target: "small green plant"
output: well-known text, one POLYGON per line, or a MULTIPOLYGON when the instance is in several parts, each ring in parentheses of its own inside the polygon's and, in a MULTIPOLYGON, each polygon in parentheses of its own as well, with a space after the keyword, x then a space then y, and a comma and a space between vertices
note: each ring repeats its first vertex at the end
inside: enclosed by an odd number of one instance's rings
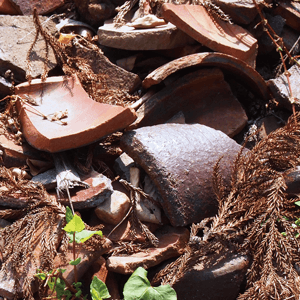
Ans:
MULTIPOLYGON (((86 230, 84 223, 78 215, 72 213, 71 209, 67 206, 66 211, 66 220, 67 224, 64 228, 70 240, 69 242, 73 244, 73 259, 68 263, 74 266, 75 281, 72 285, 63 277, 63 273, 67 270, 63 269, 58 269, 52 270, 46 273, 39 269, 35 275, 40 280, 45 281, 45 285, 48 285, 50 292, 50 296, 45 299, 49 299, 81 299, 85 299, 88 297, 83 295, 81 289, 82 283, 77 281, 77 271, 76 267, 81 261, 80 257, 76 258, 76 252, 75 243, 83 243, 93 236, 95 234, 102 236, 102 232, 86 230)), ((144 268, 140 267, 135 270, 126 283, 123 292, 125 300, 176 300, 177 298, 175 290, 168 285, 162 285, 158 287, 152 287, 147 277, 147 272, 144 268)), ((94 276, 90 285, 90 293, 92 300, 103 300, 111 297, 107 288, 106 284, 95 276, 94 276)))
MULTIPOLYGON (((45 285, 48 285, 50 292, 50 296, 46 299, 64 299, 68 300, 72 298, 86 299, 87 296, 83 297, 81 287, 82 283, 77 281, 77 265, 81 262, 81 258, 76 256, 76 243, 83 243, 89 239, 95 234, 102 236, 102 231, 96 231, 86 230, 84 223, 78 215, 72 213, 71 209, 67 206, 66 211, 66 226, 63 228, 66 232, 69 238, 69 242, 73 244, 73 259, 68 263, 74 266, 75 283, 71 284, 63 277, 63 273, 67 270, 61 269, 52 270, 46 273, 39 269, 35 275, 39 279, 45 281, 45 285), (52 297, 55 291, 56 297, 52 297)), ((92 300, 102 300, 110 297, 109 293, 105 284, 100 280, 95 275, 90 285, 90 289, 92 300)))
POLYGON ((175 290, 169 285, 162 285, 158 287, 152 287, 147 277, 147 272, 144 268, 140 267, 135 270, 128 280, 125 284, 123 292, 124 298, 126 300, 176 300, 177 296, 175 290))

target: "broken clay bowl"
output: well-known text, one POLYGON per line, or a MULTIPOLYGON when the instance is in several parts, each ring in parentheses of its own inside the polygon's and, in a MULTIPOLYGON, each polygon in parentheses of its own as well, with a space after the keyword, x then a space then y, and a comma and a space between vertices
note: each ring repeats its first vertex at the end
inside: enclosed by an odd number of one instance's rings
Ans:
POLYGON ((16 94, 24 100, 17 101, 17 106, 20 116, 23 134, 29 144, 38 149, 52 153, 74 148, 89 144, 118 130, 125 128, 136 119, 136 114, 132 108, 112 105, 102 103, 98 103, 91 99, 82 87, 77 77, 74 75, 68 78, 62 76, 49 78, 44 82, 38 79, 32 81, 31 84, 25 83, 21 84, 16 87, 16 94), (64 113, 67 116, 59 121, 59 114, 64 113), (38 105, 29 105, 28 98, 31 103, 34 102, 38 105), (56 121, 50 121, 58 117, 56 121), (66 122, 64 126, 62 122, 66 122))

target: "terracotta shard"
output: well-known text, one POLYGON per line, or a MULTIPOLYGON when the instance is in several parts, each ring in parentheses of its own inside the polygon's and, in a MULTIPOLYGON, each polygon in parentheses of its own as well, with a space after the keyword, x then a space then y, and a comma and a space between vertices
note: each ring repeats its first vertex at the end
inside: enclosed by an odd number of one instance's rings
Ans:
MULTIPOLYGON (((34 34, 36 30, 32 17, 33 16, 20 16, 0 15, 0 43, 1 47, 0 54, 0 76, 5 77, 5 73, 7 70, 11 70, 14 76, 14 81, 18 83, 26 80, 26 74, 29 70, 26 58, 34 39, 34 34)), ((29 58, 31 70, 31 75, 34 79, 44 73, 44 61, 46 48, 43 39, 38 39, 33 51, 31 51, 29 58)), ((56 32, 55 23, 53 20, 48 20, 46 23, 47 17, 40 17, 40 20, 49 33, 53 34, 56 32)), ((49 71, 57 65, 53 51, 50 48, 47 63, 47 67, 49 71)), ((6 81, 5 85, 9 85, 6 81)))
POLYGON ((181 77, 154 95, 139 107, 137 111, 137 120, 128 127, 131 129, 146 126, 164 123, 181 109, 187 123, 199 123, 221 131, 229 136, 233 136, 241 131, 247 123, 247 116, 241 105, 232 93, 230 87, 226 82, 220 69, 214 68, 209 69, 201 69, 181 77))
MULTIPOLYGON (((231 20, 236 24, 248 24, 252 22, 258 13, 256 8, 252 0, 215 0, 214 3, 221 8, 222 11, 230 16, 231 20)), ((259 4, 263 1, 260 0, 255 1, 259 4)))
POLYGON ((248 63, 250 66, 255 67, 255 63, 257 52, 257 40, 246 30, 239 26, 221 20, 215 17, 211 14, 202 5, 178 5, 167 3, 162 6, 162 16, 168 21, 172 23, 184 32, 192 37, 200 43, 215 51, 232 55, 248 63))
POLYGON ((193 54, 183 57, 179 58, 168 63, 158 68, 146 77, 143 82, 143 87, 148 88, 161 82, 165 79, 170 75, 182 69, 193 66, 215 66, 229 72, 234 74, 238 79, 251 88, 252 91, 257 93, 264 100, 270 100, 270 93, 268 88, 264 80, 259 73, 247 64, 240 60, 232 56, 220 53, 205 53, 201 53, 193 54))
POLYGON ((280 15, 284 18, 286 19, 286 24, 292 28, 298 31, 300 31, 300 3, 296 1, 279 1, 278 4, 277 8, 275 9, 275 13, 280 15))
POLYGON ((39 15, 40 14, 47 14, 58 8, 64 4, 64 0, 42 0, 44 1, 38 0, 10 0, 13 6, 17 8, 23 15, 32 15, 33 13, 34 8, 36 8, 39 15))
POLYGON ((17 145, 12 141, 7 138, 3 135, 1 135, 0 138, 0 150, 4 152, 3 153, 2 157, 4 166, 8 168, 15 167, 21 167, 25 165, 28 158, 35 158, 39 159, 40 157, 40 152, 33 148, 29 145, 26 142, 21 145, 17 145))
POLYGON ((225 254, 225 258, 212 266, 207 266, 203 263, 194 265, 189 267, 176 282, 173 286, 177 294, 178 299, 185 299, 186 291, 189 291, 189 295, 188 299, 193 300, 199 299, 204 300, 219 300, 223 299, 230 300, 235 300, 240 292, 241 285, 245 277, 247 269, 249 265, 249 258, 244 255, 234 255, 230 254, 225 254))
POLYGON ((127 256, 112 256, 108 258, 106 263, 108 270, 114 272, 124 274, 132 274, 137 268, 141 266, 147 269, 151 267, 155 266, 164 261, 170 258, 180 256, 184 251, 189 239, 189 231, 185 228, 177 228, 166 226, 155 232, 156 235, 159 240, 158 248, 149 248, 144 252, 140 252, 127 256))
POLYGON ((275 99, 279 104, 279 105, 284 107, 292 111, 292 105, 290 100, 290 96, 289 85, 290 84, 292 94, 294 98, 294 103, 297 110, 299 110, 300 106, 300 87, 299 83, 300 79, 300 69, 296 63, 295 65, 288 69, 289 74, 289 84, 287 77, 283 72, 278 78, 268 80, 267 83, 275 99))
POLYGON ((19 10, 15 7, 14 6, 9 0, 0 0, 0 14, 5 14, 14 15, 19 14, 19 10))
MULTIPOLYGON (((70 189, 70 194, 72 202, 74 209, 86 209, 96 207, 101 204, 111 196, 113 189, 111 184, 111 180, 102 174, 92 170, 89 174, 84 177, 82 177, 82 181, 88 185, 89 185, 89 188, 84 188, 80 187, 70 189)), ((51 193, 53 197, 55 197, 57 201, 64 205, 68 205, 69 201, 68 197, 66 193, 64 193, 58 198, 56 192, 55 196, 51 193)))
POLYGON ((187 44, 193 44, 194 40, 186 34, 180 30, 176 28, 173 24, 168 24, 159 26, 154 28, 144 29, 135 29, 132 27, 125 25, 119 28, 116 28, 111 20, 107 20, 103 26, 99 27, 98 31, 99 43, 102 45, 115 48, 127 50, 153 50, 170 49, 186 45, 187 44))
POLYGON ((173 226, 184 226, 192 223, 199 222, 206 217, 213 216, 217 211, 217 201, 214 195, 212 181, 214 164, 223 156, 220 165, 220 172, 226 183, 228 183, 231 173, 231 167, 237 155, 241 148, 236 142, 221 132, 200 124, 162 124, 159 125, 144 127, 125 133, 121 139, 121 147, 125 151, 142 167, 149 176, 156 187, 161 197, 160 202, 165 213, 173 226))
POLYGON ((83 89, 76 75, 68 78, 62 76, 49 78, 43 83, 39 80, 33 80, 31 84, 25 83, 21 84, 16 87, 16 94, 23 99, 29 99, 34 101, 39 105, 35 106, 29 105, 23 101, 18 101, 17 106, 20 116, 23 133, 28 143, 37 149, 47 151, 52 153, 79 147, 96 141, 103 137, 126 127, 136 119, 136 114, 132 108, 98 103, 92 100, 83 89), (59 121, 50 121, 42 117, 41 114, 51 117, 60 112, 67 112, 67 117, 59 121), (62 125, 61 121, 67 122, 67 125, 62 125))

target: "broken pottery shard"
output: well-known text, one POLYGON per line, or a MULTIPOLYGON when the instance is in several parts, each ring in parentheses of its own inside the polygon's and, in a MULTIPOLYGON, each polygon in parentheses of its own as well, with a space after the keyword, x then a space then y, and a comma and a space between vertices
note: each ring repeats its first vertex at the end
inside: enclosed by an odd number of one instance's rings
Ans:
POLYGON ((223 157, 220 163, 220 171, 226 183, 231 174, 231 166, 241 148, 236 142, 221 132, 200 124, 163 124, 154 126, 145 127, 125 133, 121 140, 121 147, 142 167, 152 180, 156 187, 162 199, 161 205, 165 213, 173 226, 184 226, 188 224, 199 222, 206 217, 214 215, 217 211, 217 202, 213 192, 212 179, 214 166, 223 155, 223 157))
MULTIPOLYGON (((0 15, 0 43, 1 47, 0 56, 0 74, 2 77, 9 68, 14 74, 15 82, 22 82, 26 80, 25 76, 28 66, 26 60, 27 54, 34 40, 36 30, 31 16, 8 16, 0 15)), ((39 39, 30 55, 30 59, 32 71, 31 74, 33 78, 43 74, 44 70, 44 62, 43 62, 46 52, 45 44, 43 40, 39 39)), ((56 66, 56 61, 52 49, 50 49, 48 59, 49 57, 48 66, 50 70, 56 66)), ((48 20, 43 26, 47 28, 52 33, 56 32, 55 24, 52 20, 48 20)), ((40 17, 41 22, 43 22, 48 18, 40 17)))
POLYGON ((199 123, 221 131, 230 136, 234 136, 242 130, 247 123, 248 119, 244 110, 239 102, 232 93, 229 85, 225 82, 223 74, 218 68, 212 69, 201 69, 181 77, 154 95, 140 106, 137 112, 137 118, 135 122, 129 126, 129 129, 164 123, 178 112, 178 108, 182 111, 186 123, 199 123))
POLYGON ((177 257, 183 253, 189 239, 189 231, 185 228, 174 228, 169 226, 165 226, 155 232, 155 234, 159 240, 158 248, 149 248, 144 252, 140 252, 127 256, 112 256, 108 258, 107 262, 107 266, 108 270, 118 273, 125 274, 130 274, 134 272, 138 267, 142 267, 146 269, 155 266, 164 261, 168 259, 173 257, 177 257))
POLYGON ((257 41, 248 31, 237 25, 226 22, 209 13, 206 8, 200 5, 177 5, 169 3, 165 3, 162 7, 162 14, 165 19, 170 22, 202 44, 215 51, 223 53, 229 54, 242 60, 249 64, 250 66, 255 67, 257 51, 257 41))
MULTIPOLYGON (((290 100, 290 95, 289 86, 287 78, 285 74, 283 74, 278 77, 274 79, 269 80, 267 83, 276 101, 281 105, 290 110, 292 110, 292 106, 290 100)), ((300 84, 299 86, 300 78, 300 68, 296 63, 295 65, 291 67, 288 71, 290 75, 289 78, 291 88, 293 97, 295 98, 295 105, 299 110, 300 104, 300 84)))
MULTIPOLYGON (((215 0, 214 3, 215 4, 220 7, 221 10, 230 17, 233 22, 237 24, 248 24, 252 22, 258 13, 258 12, 253 1, 251 0, 215 0)), ((259 4, 263 1, 256 0, 257 4, 259 4)))
POLYGON ((228 254, 226 258, 216 265, 208 267, 204 267, 203 263, 196 265, 185 271, 172 287, 175 289, 178 299, 186 299, 187 290, 188 292, 188 299, 193 300, 201 299, 202 300, 235 300, 239 294, 241 285, 245 277, 248 265, 249 265, 249 260, 246 256, 228 254))
POLYGON ((177 71, 193 66, 214 66, 227 71, 231 73, 236 76, 238 80, 242 81, 242 83, 250 87, 252 91, 257 93, 264 100, 269 100, 270 94, 267 86, 264 80, 258 72, 248 65, 242 61, 232 56, 220 53, 209 53, 201 53, 193 54, 183 57, 179 58, 168 63, 162 66, 155 70, 146 77, 143 82, 143 87, 148 88, 154 85, 158 84, 164 80, 169 76, 177 71))
MULTIPOLYGON (((134 239, 137 242, 142 243, 146 243, 146 239, 144 234, 140 226, 138 226, 127 218, 115 229, 115 225, 104 223, 104 227, 102 231, 105 236, 108 236, 111 241, 116 242, 130 242, 134 239), (133 231, 134 228, 134 233, 133 231)), ((152 233, 159 227, 159 225, 152 223, 144 223, 152 233)))
MULTIPOLYGON (((88 188, 75 188, 70 190, 71 199, 74 209, 84 209, 89 208, 96 207, 102 203, 108 198, 109 198, 113 190, 110 179, 103 175, 93 170, 89 175, 81 178, 84 183, 90 187, 88 188)), ((65 205, 69 205, 69 200, 66 193, 64 193, 59 195, 58 201, 65 205)))
POLYGON ((281 15, 285 20, 286 18, 286 24, 292 28, 298 31, 300 31, 300 3, 296 1, 278 1, 278 5, 274 12, 275 13, 281 15))
MULTIPOLYGON (((27 274, 28 278, 33 277, 37 270, 40 266, 42 258, 40 257, 41 251, 45 246, 43 245, 45 238, 51 234, 56 237, 51 240, 53 249, 53 251, 57 249, 61 241, 63 224, 66 217, 62 214, 57 214, 56 217, 51 226, 48 225, 47 229, 43 226, 38 227, 39 229, 35 231, 31 238, 33 255, 35 261, 33 264, 33 258, 28 258, 23 266, 27 270, 27 274)), ((16 262, 10 261, 16 259, 12 254, 12 257, 7 259, 8 264, 3 269, 3 264, 0 273, 0 296, 10 299, 14 299, 17 295, 19 296, 23 294, 24 290, 22 289, 23 285, 26 280, 25 276, 20 277, 16 278, 14 273, 12 272, 11 265, 16 262)), ((23 234, 26 236, 26 233, 23 234)))
POLYGON ((124 152, 115 160, 114 169, 120 177, 124 179, 128 182, 130 182, 130 168, 134 166, 134 162, 133 159, 124 152))
POLYGON ((85 0, 75 0, 71 2, 75 2, 76 9, 79 13, 81 18, 90 24, 94 27, 96 27, 103 23, 103 21, 108 19, 112 17, 115 13, 115 9, 117 6, 121 6, 124 2, 124 0, 99 0, 95 1, 85 0))
POLYGON ((134 121, 136 117, 134 110, 128 107, 124 107, 94 102, 87 94, 82 87, 77 77, 74 75, 68 78, 60 76, 47 78, 46 82, 42 83, 41 80, 33 80, 30 86, 28 83, 21 84, 16 87, 16 94, 25 99, 29 99, 34 101, 39 105, 33 106, 23 101, 18 101, 17 105, 24 135, 29 144, 38 149, 50 152, 57 152, 82 146, 94 142, 99 139, 116 131, 124 128, 134 121), (66 117, 55 121, 55 116, 61 113, 65 113, 66 117), (46 120, 44 116, 48 116, 46 120), (50 118, 54 118, 53 122, 50 118), (65 126, 62 122, 66 122, 65 126))
POLYGON ((33 13, 34 8, 36 8, 38 14, 47 14, 58 8, 64 4, 64 0, 10 0, 12 4, 16 7, 21 14, 26 15, 32 15, 33 13))
POLYGON ((81 46, 78 44, 71 47, 72 55, 78 59, 82 58, 88 64, 92 67, 93 72, 96 74, 101 74, 105 75, 100 79, 104 87, 109 90, 120 90, 131 93, 140 85, 141 81, 138 75, 127 71, 120 67, 112 63, 97 47, 92 50, 81 46))
POLYGON ((57 174, 56 169, 51 169, 47 171, 39 174, 33 177, 32 177, 31 181, 43 184, 46 190, 50 190, 55 188, 57 185, 56 176, 57 174))
POLYGON ((0 0, 0 14, 6 15, 4 14, 13 15, 19 14, 19 10, 12 4, 10 0, 0 0))
POLYGON ((113 191, 113 193, 101 204, 95 208, 95 213, 100 220, 106 223, 116 225, 124 218, 127 213, 129 209, 131 204, 130 199, 126 194, 119 191, 113 191))
POLYGON ((26 160, 29 158, 40 158, 40 152, 33 148, 25 142, 21 145, 17 145, 12 141, 7 138, 3 135, 0 135, 0 149, 3 153, 2 157, 4 166, 8 168, 15 167, 21 167, 25 165, 26 165, 26 160))
POLYGON ((98 31, 99 43, 102 45, 115 48, 127 50, 153 50, 170 49, 186 45, 196 43, 193 39, 170 23, 166 25, 159 26, 154 28, 146 29, 135 29, 132 27, 126 25, 116 28, 111 20, 105 22, 103 26, 99 27, 98 31))

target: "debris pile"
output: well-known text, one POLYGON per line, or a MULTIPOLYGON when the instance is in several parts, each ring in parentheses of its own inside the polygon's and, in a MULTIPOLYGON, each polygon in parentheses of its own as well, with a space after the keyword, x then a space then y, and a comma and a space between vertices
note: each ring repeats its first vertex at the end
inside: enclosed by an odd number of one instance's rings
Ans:
POLYGON ((229 0, 131 0, 37 1, 5 0, 0 3, 0 299, 38 299, 75 296, 82 300, 95 276, 106 284, 113 300, 125 298, 122 291, 127 278, 140 267, 147 269, 152 286, 169 284, 176 291, 177 299, 239 299, 296 299, 300 298, 299 271, 300 202, 299 198, 300 102, 299 80, 300 24, 299 3, 295 1, 229 0), (74 218, 81 221, 80 230, 66 230, 74 218), (64 294, 55 293, 48 288, 51 284, 64 286, 64 294), (42 283, 43 275, 49 284, 42 283))

